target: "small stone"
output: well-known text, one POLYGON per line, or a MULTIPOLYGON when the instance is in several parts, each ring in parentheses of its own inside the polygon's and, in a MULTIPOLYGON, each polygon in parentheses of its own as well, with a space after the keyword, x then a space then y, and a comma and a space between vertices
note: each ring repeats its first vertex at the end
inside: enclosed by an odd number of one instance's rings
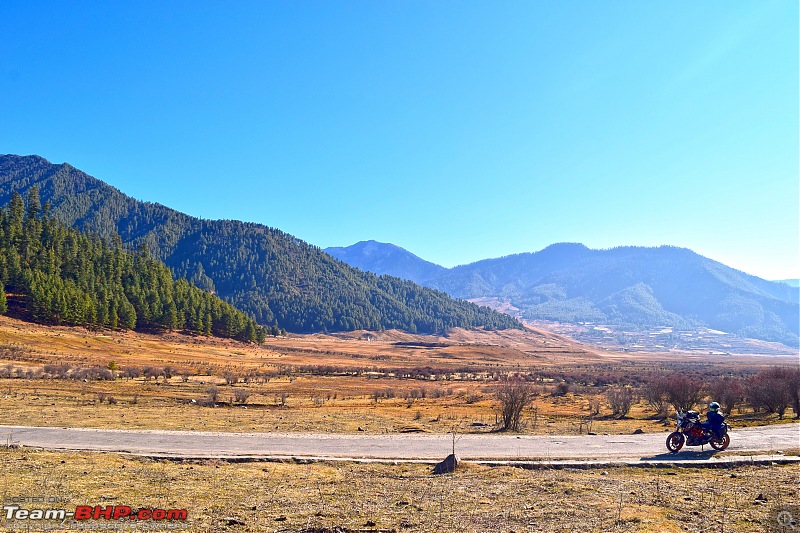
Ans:
POLYGON ((288 518, 284 515, 280 515, 274 519, 274 521, 279 522, 286 521, 287 519, 288 518))
POLYGON ((367 520, 364 525, 366 527, 373 527, 377 524, 375 522, 371 520, 367 520))
POLYGON ((603 475, 604 475, 604 476, 609 474, 609 472, 608 471, 604 471, 600 474, 603 475))
POLYGON ((246 524, 241 520, 235 517, 224 517, 223 520, 227 526, 242 526, 246 524))
POLYGON ((641 428, 637 428, 633 433, 635 435, 639 434, 643 434, 644 432, 641 428))

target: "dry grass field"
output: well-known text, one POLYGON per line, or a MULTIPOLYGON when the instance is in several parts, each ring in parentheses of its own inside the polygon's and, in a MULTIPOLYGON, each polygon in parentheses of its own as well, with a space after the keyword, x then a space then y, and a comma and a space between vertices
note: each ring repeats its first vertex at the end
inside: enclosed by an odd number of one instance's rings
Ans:
MULTIPOLYGON (((328 532, 359 531, 469 532, 572 531, 602 532, 763 531, 776 515, 775 506, 797 503, 800 466, 739 467, 722 469, 672 469, 616 468, 604 470, 528 470, 506 467, 491 468, 467 464, 451 475, 432 476, 428 465, 251 463, 235 464, 217 461, 167 462, 111 454, 42 452, 14 449, 0 451, 3 472, 0 489, 5 498, 46 496, 64 500, 59 506, 71 511, 78 505, 125 505, 136 508, 188 509, 185 531, 328 532)), ((0 520, 0 531, 27 531, 25 524, 0 520)), ((75 523, 66 523, 59 531, 76 531, 75 523)), ((141 531, 145 524, 125 524, 130 530, 141 531)), ((153 530, 160 531, 158 523, 147 523, 153 530)), ((95 525, 107 526, 109 522, 100 519, 95 525)))
MULTIPOLYGON (((480 332, 456 330, 447 337, 431 337, 394 332, 299 336, 272 338, 262 348, 231 341, 193 337, 175 333, 154 335, 103 331, 93 332, 80 328, 44 327, 0 316, 0 366, 18 378, 0 379, 0 424, 121 428, 236 431, 401 432, 490 432, 497 422, 496 379, 511 372, 533 372, 541 376, 533 404, 525 411, 523 433, 548 434, 659 432, 668 430, 642 402, 635 404, 626 418, 613 418, 600 388, 580 385, 582 375, 632 376, 678 365, 692 365, 710 372, 757 369, 781 360, 767 357, 709 357, 606 353, 544 331, 480 332), (37 372, 49 365, 67 364, 75 368, 107 367, 113 360, 118 380, 25 378, 25 371, 37 372), (172 376, 124 378, 125 369, 149 367, 172 376), (576 381, 557 394, 561 375, 574 376, 576 381)), ((756 415, 746 411, 730 416, 735 427, 776 422, 776 415, 756 415)))
MULTIPOLYGON (((640 401, 623 420, 612 417, 601 387, 586 382, 623 377, 634 383, 653 371, 685 369, 706 376, 749 372, 787 361, 768 357, 700 357, 688 354, 625 354, 605 352, 544 331, 484 332, 454 331, 445 337, 430 337, 393 332, 273 337, 263 347, 176 334, 141 334, 39 326, 0 316, 0 372, 10 377, 0 379, 0 424, 23 425, 235 431, 396 432, 474 433, 494 431, 498 407, 494 394, 499 378, 514 373, 536 375, 534 404, 525 411, 522 433, 542 434, 661 432, 669 429, 640 401), (80 372, 112 366, 116 379, 81 378, 80 372), (50 377, 67 367, 69 379, 50 377), (153 376, 130 373, 151 368, 153 376)), ((188 509, 184 531, 272 531, 313 533, 367 531, 509 531, 762 531, 775 518, 775 506, 796 501, 800 466, 737 467, 722 469, 660 469, 638 468, 535 470, 467 464, 453 474, 432 477, 429 464, 289 463, 229 463, 215 460, 174 462, 111 454, 50 452, 12 448, 0 449, 0 490, 5 498, 55 497, 67 511, 78 505, 128 505, 134 508, 188 509)), ((734 427, 778 422, 775 415, 755 414, 746 409, 731 416, 734 427)), ((50 531, 75 531, 79 526, 113 530, 103 520, 92 523, 47 523, 50 531)), ((125 531, 161 531, 174 524, 125 522, 125 531)), ((38 531, 30 524, 0 519, 0 531, 38 531)))

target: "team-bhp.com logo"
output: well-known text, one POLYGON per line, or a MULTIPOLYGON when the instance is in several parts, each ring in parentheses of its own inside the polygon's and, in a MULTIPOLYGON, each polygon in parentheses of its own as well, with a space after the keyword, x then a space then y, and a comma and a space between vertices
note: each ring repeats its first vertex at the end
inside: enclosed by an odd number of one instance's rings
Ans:
POLYGON ((134 509, 129 506, 77 506, 74 512, 63 509, 30 509, 22 508, 18 505, 11 504, 3 507, 4 514, 6 520, 58 520, 62 521, 72 519, 79 521, 102 520, 158 521, 187 521, 187 509, 152 509, 146 508, 134 509))

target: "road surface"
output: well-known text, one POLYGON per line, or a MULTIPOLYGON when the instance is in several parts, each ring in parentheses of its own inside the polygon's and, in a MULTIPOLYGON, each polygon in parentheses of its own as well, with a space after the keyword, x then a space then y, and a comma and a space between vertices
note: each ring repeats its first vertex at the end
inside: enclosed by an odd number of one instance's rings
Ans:
MULTIPOLYGON (((0 446, 10 443, 43 449, 118 452, 142 455, 184 458, 282 458, 405 460, 440 460, 452 451, 452 435, 410 434, 373 435, 278 433, 232 433, 188 431, 122 430, 9 426, 0 426, 0 446)), ((697 457, 701 447, 686 447, 676 456, 667 453, 665 442, 668 432, 633 435, 527 436, 503 434, 457 436, 456 450, 461 459, 476 461, 544 461, 560 459, 579 460, 605 460, 619 458, 636 458, 640 460, 666 460, 697 457)), ((776 451, 800 448, 800 423, 731 430, 731 443, 727 451, 733 454, 776 451)))

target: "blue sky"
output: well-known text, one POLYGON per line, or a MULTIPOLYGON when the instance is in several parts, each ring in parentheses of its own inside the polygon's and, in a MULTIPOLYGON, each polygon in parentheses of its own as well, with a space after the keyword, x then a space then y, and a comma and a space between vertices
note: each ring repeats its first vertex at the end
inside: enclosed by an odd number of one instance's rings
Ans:
POLYGON ((596 247, 671 244, 688 248, 769 280, 800 276, 798 160, 798 2, 793 0, 715 1, 525 1, 519 2, 320 2, 3 2, 0 7, 0 153, 38 154, 52 161, 70 163, 140 199, 159 202, 197 216, 255 221, 276 227, 323 247, 371 239, 398 244, 425 258, 446 266, 541 248, 565 240, 596 247))

